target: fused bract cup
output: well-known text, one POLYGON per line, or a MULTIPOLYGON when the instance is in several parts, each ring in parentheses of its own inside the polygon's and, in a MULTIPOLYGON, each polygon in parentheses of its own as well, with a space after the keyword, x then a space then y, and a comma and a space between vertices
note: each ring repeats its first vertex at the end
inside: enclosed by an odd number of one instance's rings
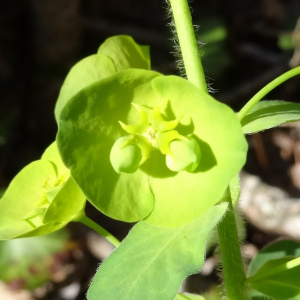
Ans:
POLYGON ((230 181, 245 163, 247 146, 240 124, 233 111, 225 105, 215 100, 184 79, 174 76, 164 76, 152 71, 130 69, 94 83, 82 90, 69 100, 61 114, 57 139, 59 150, 66 165, 71 171, 73 177, 92 204, 104 213, 113 218, 129 222, 133 222, 142 219, 159 226, 174 227, 188 223, 204 213, 220 199, 230 181), (132 135, 146 137, 149 143, 151 139, 143 133, 132 133, 128 126, 140 125, 141 115, 136 106, 147 113, 149 123, 155 130, 149 135, 156 137, 157 142, 161 133, 177 131, 179 138, 172 138, 169 144, 179 156, 168 160, 166 147, 160 147, 150 152, 150 156, 132 173, 116 172, 111 163, 110 155, 114 145, 120 138, 128 138, 132 135), (176 126, 158 131, 154 117, 157 105, 163 121, 170 122, 177 120, 176 126), (184 162, 190 147, 195 155, 194 162, 184 162), (194 142, 184 147, 176 143, 185 140, 194 142), (182 171, 172 171, 172 165, 178 170, 185 164, 182 171), (186 153, 181 158, 180 153, 186 153))
POLYGON ((116 73, 129 68, 135 68, 150 69, 150 58, 149 47, 139 45, 134 41, 132 37, 124 35, 109 37, 99 48, 96 54, 91 55, 83 59, 74 65, 68 74, 60 91, 55 108, 55 117, 58 122, 61 111, 70 98, 71 98, 82 89, 95 82, 110 76, 116 73))

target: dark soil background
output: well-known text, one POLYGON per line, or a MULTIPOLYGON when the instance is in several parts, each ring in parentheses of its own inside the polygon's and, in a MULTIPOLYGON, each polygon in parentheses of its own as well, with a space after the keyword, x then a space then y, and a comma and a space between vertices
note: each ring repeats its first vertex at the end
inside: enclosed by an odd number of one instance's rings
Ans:
MULTIPOLYGON (((63 81, 70 68, 80 59, 96 52, 100 44, 109 36, 123 34, 131 35, 140 44, 151 45, 152 68, 165 74, 178 74, 172 53, 174 43, 167 24, 170 20, 166 16, 166 3, 161 0, 1 0, 0 5, 0 190, 6 188, 10 181, 22 167, 34 160, 39 159, 45 148, 54 141, 57 129, 53 113, 56 100, 63 81)), ((204 68, 215 98, 226 103, 237 111, 261 88, 270 81, 289 69, 299 65, 300 26, 297 22, 300 12, 300 0, 222 0, 200 1, 191 1, 194 24, 200 25, 197 32, 200 41, 207 43, 201 48, 204 68)), ((300 198, 299 171, 290 172, 299 162, 299 127, 284 127, 249 137, 249 158, 245 170, 260 177, 267 184, 277 186, 285 190, 291 197, 300 198)), ((83 299, 90 280, 100 259, 92 254, 86 239, 89 229, 77 224, 70 224, 71 236, 83 255, 70 254, 68 263, 75 266, 72 276, 58 283, 53 283, 42 296, 33 296, 51 300, 68 299, 83 299), (62 288, 75 281, 80 282, 80 291, 72 298, 64 298, 60 292, 62 288)), ((300 75, 283 84, 268 95, 267 99, 300 102, 300 75)), ((131 225, 110 220, 88 205, 86 214, 121 239, 125 237, 131 225)), ((249 224, 247 242, 260 248, 268 241, 278 236, 276 232, 271 235, 259 231, 254 224, 249 224), (255 241, 253 237, 261 234, 260 242, 255 241)), ((200 280, 198 275, 190 290, 200 292, 205 291, 215 279, 215 274, 200 280)))

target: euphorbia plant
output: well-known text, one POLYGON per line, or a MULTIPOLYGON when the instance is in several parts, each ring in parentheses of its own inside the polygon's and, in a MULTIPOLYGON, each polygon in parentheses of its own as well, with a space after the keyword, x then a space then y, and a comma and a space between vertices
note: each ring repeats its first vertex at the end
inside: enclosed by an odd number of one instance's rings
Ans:
MULTIPOLYGON (((98 270, 88 292, 88 300, 105 299, 139 300, 144 299, 203 299, 199 296, 177 294, 180 284, 185 277, 200 270, 204 259, 206 241, 212 229, 217 225, 227 298, 234 300, 250 299, 253 288, 275 299, 298 299, 300 292, 298 281, 291 276, 298 270, 297 250, 292 257, 281 256, 256 268, 252 267, 247 280, 244 271, 237 232, 234 207, 239 197, 238 173, 246 162, 247 146, 244 134, 256 132, 284 123, 300 119, 299 105, 278 101, 258 102, 272 89, 285 80, 300 73, 300 67, 290 71, 269 84, 250 100, 237 115, 227 106, 217 101, 208 94, 205 78, 186 0, 171 0, 170 2, 187 78, 163 75, 150 70, 149 47, 137 45, 129 36, 119 36, 108 39, 99 49, 97 53, 84 59, 72 68, 63 85, 56 106, 55 115, 59 128, 56 141, 45 152, 42 159, 29 165, 16 176, 1 200, 0 239, 7 239, 45 234, 57 230, 72 221, 82 222, 106 237, 117 248, 98 270), (108 217, 127 222, 138 222, 120 245, 116 238, 84 215, 85 198, 108 217), (276 286, 272 283, 275 279, 284 286, 282 293, 276 294, 276 286)), ((287 253, 292 244, 282 246, 287 253)))

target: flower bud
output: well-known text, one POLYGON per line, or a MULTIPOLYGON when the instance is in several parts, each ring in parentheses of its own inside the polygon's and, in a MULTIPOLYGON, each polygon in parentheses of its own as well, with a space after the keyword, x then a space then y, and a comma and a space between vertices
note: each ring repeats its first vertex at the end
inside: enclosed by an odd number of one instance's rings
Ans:
POLYGON ((123 172, 128 173, 134 173, 138 168, 142 158, 142 153, 140 148, 136 144, 130 143, 131 137, 120 137, 114 144, 111 150, 110 155, 110 159, 112 166, 117 173, 123 172))
POLYGON ((175 140, 170 143, 170 148, 172 155, 166 155, 166 163, 169 169, 175 172, 177 172, 185 170, 190 172, 194 171, 197 167, 199 163, 201 156, 201 151, 199 145, 195 139, 191 138, 187 140, 175 140))

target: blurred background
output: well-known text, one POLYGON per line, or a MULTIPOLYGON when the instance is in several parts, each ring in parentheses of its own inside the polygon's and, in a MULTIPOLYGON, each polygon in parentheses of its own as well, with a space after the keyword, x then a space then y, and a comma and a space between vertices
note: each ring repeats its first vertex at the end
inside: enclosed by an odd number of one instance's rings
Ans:
MULTIPOLYGON (((39 159, 44 150, 55 138, 57 128, 53 113, 56 100, 63 81, 70 68, 80 59, 95 52, 108 36, 123 34, 131 35, 139 44, 150 45, 151 51, 152 69, 167 74, 178 74, 172 52, 174 44, 169 28, 165 0, 0 0, 0 196, 18 171, 33 160, 39 159)), ((197 33, 198 39, 204 44, 201 49, 203 64, 214 97, 230 106, 237 111, 263 86, 287 70, 300 64, 300 0, 211 0, 207 1, 191 1, 193 21, 198 26, 197 33)), ((250 150, 247 163, 241 175, 243 190, 240 210, 246 221, 246 237, 243 249, 246 260, 250 260, 256 252, 268 243, 279 238, 290 238, 300 241, 300 125, 296 122, 248 137, 250 150)), ((11 300, 47 299, 52 300, 68 300, 84 299, 87 288, 99 262, 113 250, 110 244, 80 224, 70 224, 67 230, 49 237, 51 243, 47 239, 5 242, 0 242, 0 299, 11 300), (24 249, 23 257, 11 258, 20 248, 24 249), (36 248, 36 255, 27 255, 36 248)), ((186 280, 182 288, 191 292, 206 293, 209 299, 220 299, 218 288, 219 282, 214 269, 218 259, 210 253, 201 273, 186 280)), ((269 94, 266 99, 300 102, 300 75, 281 85, 269 94)), ((132 225, 110 220, 88 204, 86 214, 122 240, 128 232, 132 225)))

